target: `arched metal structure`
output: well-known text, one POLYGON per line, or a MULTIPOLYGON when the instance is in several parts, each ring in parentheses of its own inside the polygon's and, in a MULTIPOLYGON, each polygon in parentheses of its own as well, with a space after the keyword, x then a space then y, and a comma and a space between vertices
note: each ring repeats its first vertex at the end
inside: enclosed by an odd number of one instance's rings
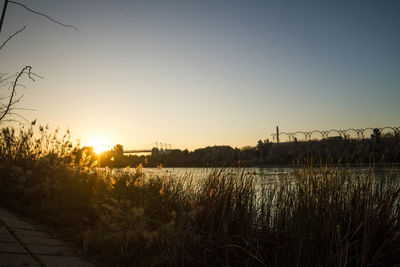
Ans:
POLYGON ((369 130, 374 131, 374 129, 379 129, 380 132, 383 132, 385 130, 391 130, 395 136, 400 136, 400 127, 393 127, 387 126, 380 128, 372 128, 370 127, 357 129, 353 128, 345 129, 318 130, 307 131, 285 132, 278 132, 271 135, 273 141, 278 141, 280 136, 285 135, 287 136, 290 142, 295 140, 296 136, 300 134, 304 136, 305 140, 311 140, 314 133, 317 133, 321 135, 321 139, 328 138, 331 133, 335 133, 339 136, 345 139, 350 137, 351 133, 355 134, 357 137, 357 139, 365 139, 365 132, 369 130))

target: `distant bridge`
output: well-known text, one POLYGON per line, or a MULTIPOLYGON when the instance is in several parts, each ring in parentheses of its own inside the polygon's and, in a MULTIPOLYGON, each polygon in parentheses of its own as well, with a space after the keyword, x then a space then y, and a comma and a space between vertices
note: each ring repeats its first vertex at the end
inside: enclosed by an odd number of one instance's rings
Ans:
POLYGON ((127 154, 131 154, 144 153, 148 153, 152 152, 152 149, 143 149, 141 150, 124 150, 123 153, 127 154))
POLYGON ((144 146, 148 148, 132 149, 124 150, 123 153, 126 154, 133 154, 146 153, 150 153, 154 150, 152 149, 157 149, 161 152, 170 152, 172 149, 170 144, 159 142, 154 142, 152 143, 151 144, 144 146), (152 148, 149 148, 150 147, 152 148))
POLYGON ((395 135, 400 135, 400 127, 392 127, 370 128, 372 127, 357 129, 352 128, 346 129, 317 130, 309 131, 283 132, 279 132, 279 128, 277 125, 276 129, 276 133, 272 134, 273 141, 279 142, 281 136, 287 135, 289 142, 297 140, 297 136, 302 137, 303 135, 305 140, 312 140, 312 137, 321 137, 322 139, 330 137, 338 136, 344 138, 348 138, 352 135, 357 137, 357 139, 364 139, 367 131, 373 133, 374 129, 378 129, 382 133, 392 132, 395 135))

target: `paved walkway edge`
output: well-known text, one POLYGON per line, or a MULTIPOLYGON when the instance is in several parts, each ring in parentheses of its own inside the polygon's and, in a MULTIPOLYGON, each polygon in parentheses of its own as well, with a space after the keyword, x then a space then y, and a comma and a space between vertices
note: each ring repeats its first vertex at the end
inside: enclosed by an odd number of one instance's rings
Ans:
POLYGON ((41 228, 30 223, 23 219, 19 218, 4 208, 0 206, 0 266, 46 266, 50 267, 55 266, 93 267, 94 265, 81 259, 72 248, 63 242, 52 237, 41 228))
MULTIPOLYGON (((43 262, 31 252, 27 246, 23 243, 9 226, 3 221, 1 217, 0 218, 0 225, 3 225, 4 227, 8 232, 21 246, 32 258, 35 261, 41 266, 45 266, 43 262)), ((2 254, 0 250, 0 252, 0 257, 2 254)), ((21 263, 21 265, 24 265, 24 263, 21 263)), ((26 253, 21 253, 24 254, 26 253)))

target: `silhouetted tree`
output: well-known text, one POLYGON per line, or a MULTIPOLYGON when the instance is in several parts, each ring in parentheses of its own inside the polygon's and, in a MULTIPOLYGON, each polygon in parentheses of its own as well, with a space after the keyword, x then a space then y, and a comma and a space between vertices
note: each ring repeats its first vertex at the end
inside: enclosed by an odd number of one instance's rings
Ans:
MULTIPOLYGON (((6 88, 6 92, 8 89, 10 92, 0 96, 0 123, 8 122, 13 121, 21 123, 26 121, 26 119, 16 112, 19 109, 15 106, 22 98, 22 96, 17 96, 17 89, 21 86, 18 82, 23 75, 27 75, 30 79, 34 81, 33 76, 40 77, 40 76, 32 72, 32 67, 28 65, 22 68, 23 69, 15 74, 8 75, 4 73, 0 73, 0 87, 6 88)), ((41 12, 36 11, 23 4, 16 1, 5 0, 1 14, 0 21, 0 38, 1 36, 1 31, 3 27, 5 19, 7 8, 9 3, 22 7, 30 12, 40 16, 42 16, 53 22, 58 24, 64 27, 69 27, 78 30, 75 26, 65 24, 59 21, 54 19, 47 15, 41 12)), ((0 52, 10 40, 14 38, 18 34, 22 32, 27 27, 23 26, 22 28, 18 30, 13 34, 8 37, 0 46, 0 52)))
POLYGON ((381 135, 381 133, 380 129, 376 128, 373 129, 373 134, 371 134, 371 139, 372 139, 377 143, 379 143, 381 135))

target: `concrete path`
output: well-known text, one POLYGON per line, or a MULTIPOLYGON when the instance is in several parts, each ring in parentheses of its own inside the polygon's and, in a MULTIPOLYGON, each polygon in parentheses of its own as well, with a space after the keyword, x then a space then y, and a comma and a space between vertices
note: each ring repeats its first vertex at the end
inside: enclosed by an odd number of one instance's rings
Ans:
POLYGON ((7 266, 52 266, 85 267, 94 266, 93 264, 86 262, 82 259, 66 244, 53 238, 40 228, 31 224, 16 216, 0 206, 0 267, 7 266))

